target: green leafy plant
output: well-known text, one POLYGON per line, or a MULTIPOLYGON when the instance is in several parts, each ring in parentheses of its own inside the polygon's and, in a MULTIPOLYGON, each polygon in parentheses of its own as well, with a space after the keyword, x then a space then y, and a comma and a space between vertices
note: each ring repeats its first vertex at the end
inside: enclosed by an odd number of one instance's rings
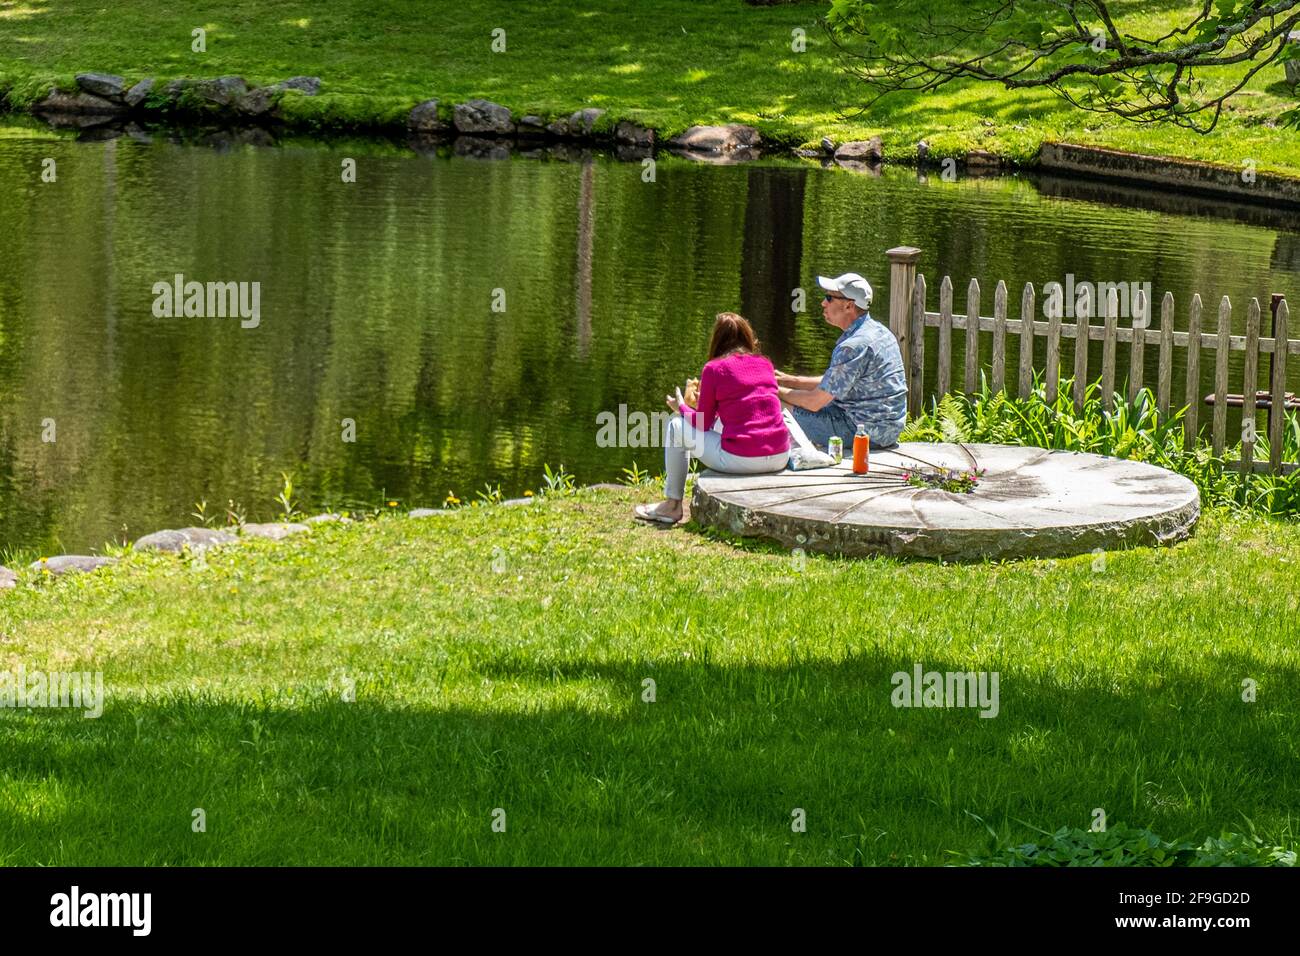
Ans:
POLYGON ((294 483, 291 475, 287 473, 282 473, 282 488, 275 499, 281 509, 285 521, 291 520, 298 512, 298 503, 294 496, 294 483))
POLYGON ((902 478, 905 484, 915 487, 945 491, 950 493, 969 494, 975 490, 984 474, 984 470, 964 470, 920 468, 902 474, 902 478))
POLYGON ((1295 850, 1265 844, 1258 836, 1227 832, 1197 845, 1188 841, 1167 841, 1149 830, 1118 824, 1101 831, 1064 827, 1034 842, 1001 848, 986 856, 972 855, 964 859, 963 865, 1001 867, 1045 866, 1050 867, 1099 866, 1144 867, 1269 866, 1295 866, 1295 850))
POLYGON ((542 494, 547 495, 554 494, 567 495, 575 493, 576 487, 574 476, 566 472, 563 463, 554 472, 548 464, 544 464, 544 487, 542 494))
POLYGON ((634 487, 642 487, 654 483, 655 479, 648 470, 640 468, 635 461, 630 468, 626 468, 622 469, 624 477, 621 483, 634 487))
POLYGON ((499 484, 494 486, 490 483, 485 483, 484 489, 476 492, 476 497, 483 505, 489 505, 499 503, 504 499, 499 484))
POLYGON ((195 509, 191 514, 201 526, 208 527, 212 525, 216 520, 216 516, 209 512, 207 500, 205 499, 195 503, 195 509))
MULTIPOLYGON (((1042 377, 1036 377, 1029 396, 1012 398, 1003 391, 994 392, 982 375, 980 391, 971 395, 949 394, 932 400, 930 410, 909 422, 901 437, 903 441, 962 442, 1028 445, 1145 461, 1182 474, 1198 485, 1204 503, 1288 518, 1300 517, 1300 470, 1284 475, 1244 475, 1236 463, 1241 454, 1241 443, 1217 456, 1203 443, 1184 448, 1184 408, 1162 414, 1150 389, 1141 389, 1131 401, 1121 392, 1114 393, 1109 411, 1104 405, 1099 381, 1085 387, 1081 409, 1075 409, 1072 379, 1061 379, 1055 397, 1049 402, 1042 377)), ((1282 458, 1289 462, 1300 458, 1300 419, 1289 413, 1284 424, 1282 458)), ((1260 433, 1254 448, 1255 460, 1267 460, 1270 451, 1266 436, 1260 433)))

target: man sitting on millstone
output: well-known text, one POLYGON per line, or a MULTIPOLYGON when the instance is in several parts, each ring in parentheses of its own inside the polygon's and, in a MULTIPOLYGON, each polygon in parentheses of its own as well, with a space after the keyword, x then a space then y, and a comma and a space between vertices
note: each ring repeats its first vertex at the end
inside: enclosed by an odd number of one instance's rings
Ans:
POLYGON ((824 450, 831 436, 839 435, 850 449, 859 424, 865 428, 874 449, 895 446, 906 421, 907 390, 901 351, 893 333, 868 315, 874 291, 866 279, 857 273, 849 273, 834 278, 818 277, 818 283, 826 292, 821 307, 825 322, 842 330, 832 352, 829 366, 823 376, 799 376, 776 372, 779 396, 789 407, 811 443, 824 450))

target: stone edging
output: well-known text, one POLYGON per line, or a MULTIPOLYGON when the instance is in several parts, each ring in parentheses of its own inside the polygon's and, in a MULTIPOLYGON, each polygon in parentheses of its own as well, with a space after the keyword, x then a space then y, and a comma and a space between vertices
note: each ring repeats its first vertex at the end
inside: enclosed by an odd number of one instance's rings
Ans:
MULTIPOLYGON (((131 546, 132 551, 180 554, 187 551, 197 555, 211 549, 237 544, 242 540, 254 538, 277 541, 307 532, 316 524, 352 524, 353 520, 342 513, 322 513, 299 521, 247 523, 229 528, 192 527, 156 531, 138 538, 131 546)), ((58 555, 31 562, 29 569, 54 577, 70 573, 86 573, 119 563, 119 557, 99 555, 58 555)), ((463 508, 416 508, 407 512, 406 518, 417 519, 450 515, 471 509, 463 508)), ((0 566, 0 591, 16 588, 20 576, 8 567, 0 566)), ((539 500, 538 495, 498 501, 495 506, 506 507, 530 505, 539 500)), ((629 486, 600 483, 586 486, 583 490, 629 490, 629 486)))
MULTIPOLYGON (((416 104, 407 114, 402 128, 418 152, 427 144, 453 139, 457 154, 503 159, 511 145, 526 150, 548 143, 612 147, 618 159, 635 160, 652 156, 661 142, 674 152, 701 161, 732 164, 757 159, 765 152, 786 152, 856 171, 877 172, 883 161, 881 137, 836 145, 824 138, 822 150, 786 150, 781 143, 765 142, 756 127, 742 124, 697 125, 664 141, 662 132, 629 119, 612 118, 604 108, 588 107, 551 121, 533 113, 516 117, 508 107, 480 97, 453 104, 433 97, 416 104)), ((242 76, 225 76, 212 79, 177 79, 160 86, 150 77, 132 84, 120 75, 93 72, 76 74, 76 91, 54 89, 30 105, 29 112, 55 126, 88 130, 128 120, 177 119, 189 122, 209 120, 234 125, 275 123, 292 127, 293 120, 281 107, 284 94, 291 90, 313 98, 320 93, 320 78, 299 76, 261 87, 250 86, 242 76)), ((959 160, 964 166, 998 168, 1003 162, 990 154, 973 151, 959 160)), ((923 163, 926 148, 923 142, 917 155, 923 163)), ((392 124, 378 124, 375 129, 392 129, 392 124)))
MULTIPOLYGON (((295 124, 295 119, 281 108, 286 93, 311 97, 320 93, 321 79, 302 75, 261 87, 251 86, 240 76, 172 80, 160 86, 150 77, 130 85, 123 76, 91 72, 77 74, 75 91, 54 89, 31 105, 28 111, 58 126, 93 127, 131 119, 214 120, 225 124, 295 124)), ((479 97, 452 105, 434 97, 414 105, 401 125, 379 122, 371 128, 405 132, 418 152, 425 143, 454 139, 457 154, 502 159, 513 145, 528 152, 540 144, 585 144, 613 148, 617 159, 636 160, 654 155, 663 133, 629 119, 612 118, 605 109, 588 107, 551 121, 533 114, 516 117, 509 108, 479 97)), ((1105 180, 1219 196, 1239 201, 1280 203, 1300 207, 1300 178, 1260 173, 1249 184, 1241 179, 1241 170, 1190 160, 1144 155, 1103 148, 1045 141, 1029 167, 1105 180)), ((885 160, 881 137, 840 144, 824 137, 819 149, 787 149, 781 142, 765 142, 757 128, 741 124, 695 126, 663 143, 675 153, 706 162, 733 163, 756 159, 764 152, 784 152, 858 172, 878 174, 885 160)), ((1016 161, 977 148, 952 158, 971 175, 1000 172, 1021 166, 1016 161)), ((934 162, 924 139, 892 161, 921 169, 934 162)))
MULTIPOLYGON (((453 104, 433 97, 414 105, 400 127, 390 123, 373 124, 372 129, 406 132, 417 151, 426 143, 454 139, 457 154, 495 158, 508 154, 511 145, 528 151, 540 144, 582 144, 612 148, 619 159, 634 160, 652 156, 661 143, 677 154, 712 163, 737 163, 759 158, 764 153, 788 153, 858 172, 878 172, 884 160, 881 138, 838 144, 823 138, 821 150, 791 150, 781 142, 765 141, 757 128, 742 124, 697 125, 664 141, 662 132, 629 119, 612 118, 604 108, 588 107, 552 121, 533 113, 516 117, 508 107, 480 97, 453 104)), ((320 93, 321 79, 302 75, 262 87, 250 86, 242 76, 225 76, 209 79, 174 79, 160 86, 152 77, 132 83, 115 74, 89 72, 76 74, 77 89, 69 91, 52 88, 46 96, 32 103, 27 111, 55 126, 91 129, 123 121, 149 120, 214 121, 232 125, 267 124, 294 126, 294 118, 282 109, 282 100, 288 90, 312 98, 320 93)), ((995 171, 1012 163, 988 152, 973 150, 955 159, 966 169, 995 171)), ((914 162, 924 164, 929 146, 921 141, 914 162)))
MULTIPOLYGON (((224 76, 211 79, 177 79, 160 86, 150 77, 131 84, 122 76, 88 71, 76 75, 77 89, 69 91, 52 88, 27 111, 57 126, 87 129, 123 121, 151 119, 213 120, 230 124, 293 123, 293 118, 282 109, 283 97, 289 90, 312 98, 320 92, 321 80, 317 77, 298 76, 265 86, 250 86, 242 76, 224 76)), ((415 140, 470 139, 460 152, 485 152, 511 141, 521 146, 544 141, 575 142, 614 147, 624 159, 652 155, 661 136, 658 131, 627 119, 613 119, 604 108, 585 108, 551 122, 538 115, 515 116, 508 108, 481 97, 449 105, 436 98, 419 102, 407 114, 402 128, 415 140)), ((695 126, 666 142, 671 149, 699 157, 736 162, 757 157, 763 145, 759 131, 750 125, 732 124, 712 126, 695 126)), ((393 129, 392 123, 380 123, 374 128, 393 129)))
POLYGON ((1191 160, 1165 158, 1097 147, 1055 142, 1047 142, 1040 149, 1038 165, 1043 170, 1066 173, 1227 198, 1242 201, 1266 201, 1300 207, 1300 179, 1252 171, 1248 180, 1243 175, 1244 170, 1191 160))
POLYGON ((233 121, 245 121, 279 117, 279 103, 286 90, 295 90, 314 97, 320 90, 320 78, 300 76, 262 87, 249 86, 241 76, 226 76, 206 80, 177 78, 160 87, 150 77, 130 85, 122 76, 92 72, 76 74, 77 90, 65 91, 52 87, 48 94, 32 104, 29 111, 37 115, 65 121, 62 125, 85 126, 143 114, 176 114, 188 116, 210 116, 233 121))

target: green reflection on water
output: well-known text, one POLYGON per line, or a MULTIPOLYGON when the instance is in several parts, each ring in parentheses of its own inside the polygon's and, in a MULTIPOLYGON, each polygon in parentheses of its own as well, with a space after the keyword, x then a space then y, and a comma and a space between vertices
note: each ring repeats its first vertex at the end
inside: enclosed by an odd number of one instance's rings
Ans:
MULTIPOLYGON (((1297 290, 1300 240, 1279 213, 1046 180, 992 179, 948 182, 899 169, 877 178, 784 163, 719 168, 661 156, 653 184, 643 181, 643 165, 598 158, 581 164, 526 158, 479 161, 353 142, 216 149, 157 141, 74 142, 28 128, 0 134, 0 438, 0 545, 29 551, 83 550, 191 520, 194 503, 205 498, 218 513, 233 499, 253 518, 272 518, 283 472, 294 472, 300 496, 312 506, 437 505, 451 488, 466 500, 487 481, 514 495, 539 486, 542 463, 563 464, 583 481, 613 480, 633 461, 658 472, 660 451, 597 448, 596 415, 625 405, 652 413, 673 384, 698 372, 715 312, 733 308, 749 315, 778 365, 805 372, 819 371, 837 334, 820 320, 815 274, 862 271, 877 288, 876 317, 888 316, 886 248, 919 245, 934 310, 942 273, 953 275, 959 312, 970 276, 984 284, 983 311, 990 315, 997 278, 1006 279, 1015 318, 1023 284, 1078 279, 1144 282, 1178 296, 1180 329, 1191 292, 1201 292, 1211 322, 1221 294, 1233 297, 1240 329, 1249 297, 1297 290), (179 273, 188 279, 261 283, 261 325, 243 330, 237 318, 155 318, 152 287, 179 273), (790 312, 795 287, 808 289, 807 314, 790 312), (341 160, 357 159, 357 182, 342 182, 341 160), (57 183, 40 182, 45 157, 57 162, 57 183), (344 419, 355 420, 356 443, 343 442, 344 419), (44 420, 54 419, 57 441, 42 442, 44 420), (496 289, 504 290, 505 312, 491 310, 496 289)), ((1156 349, 1148 348, 1147 383, 1154 383, 1156 349)), ((1206 390, 1214 369, 1202 358, 1206 390)), ((1017 342, 1007 363, 1014 378, 1017 342)))

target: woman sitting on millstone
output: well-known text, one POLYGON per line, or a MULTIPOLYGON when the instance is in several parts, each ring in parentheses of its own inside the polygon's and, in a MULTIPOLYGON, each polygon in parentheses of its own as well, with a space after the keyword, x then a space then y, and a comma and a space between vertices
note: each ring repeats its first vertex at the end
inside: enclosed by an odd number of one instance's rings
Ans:
POLYGON ((716 472, 747 475, 779 472, 786 467, 789 455, 789 432, 784 422, 773 363, 760 353, 758 341, 749 322, 736 313, 726 312, 717 315, 707 358, 698 382, 689 382, 685 397, 679 387, 666 401, 674 413, 665 427, 665 500, 656 506, 640 505, 635 508, 636 518, 671 525, 681 521, 689 454, 716 472))

